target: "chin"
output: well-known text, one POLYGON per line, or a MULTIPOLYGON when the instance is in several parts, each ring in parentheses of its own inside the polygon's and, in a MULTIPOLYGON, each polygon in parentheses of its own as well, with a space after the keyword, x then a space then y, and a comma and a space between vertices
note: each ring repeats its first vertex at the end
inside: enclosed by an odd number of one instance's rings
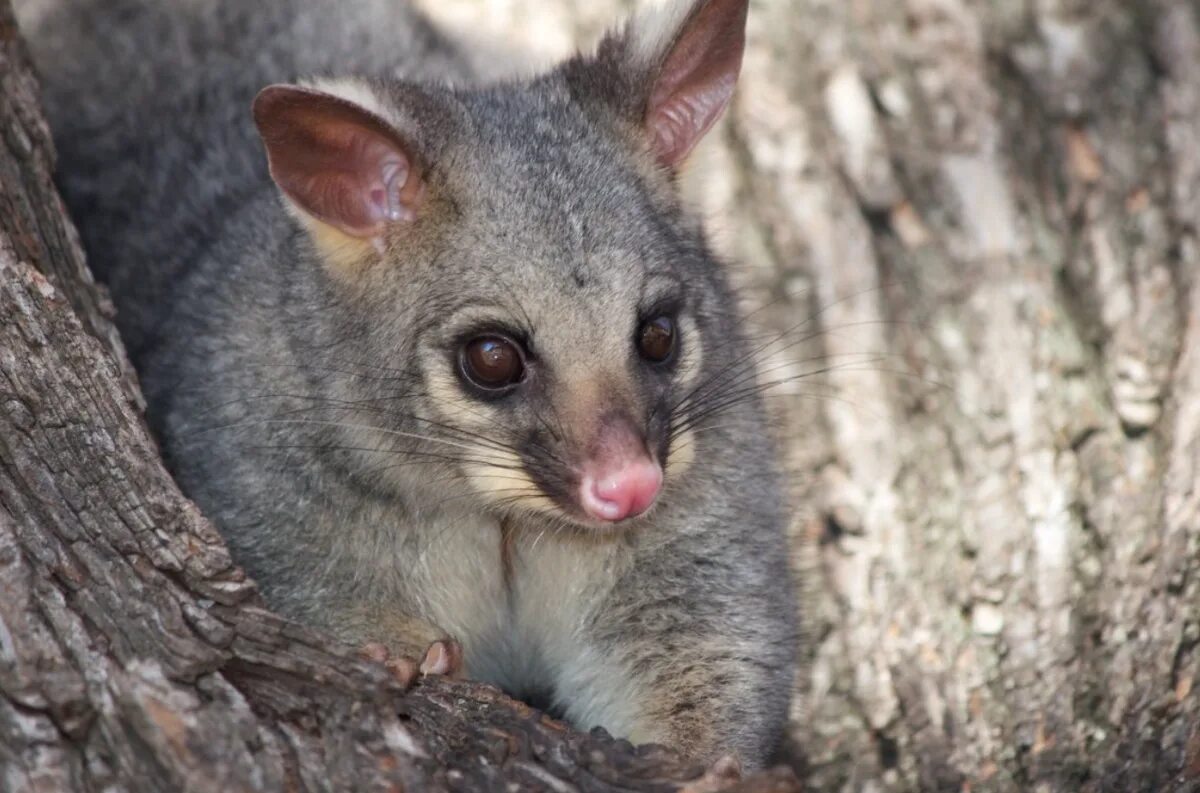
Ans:
POLYGON ((626 535, 650 524, 657 509, 657 503, 639 514, 615 520, 608 520, 588 515, 581 507, 560 505, 546 497, 537 499, 538 504, 509 505, 503 509, 513 527, 535 531, 543 529, 585 537, 603 539, 626 535))

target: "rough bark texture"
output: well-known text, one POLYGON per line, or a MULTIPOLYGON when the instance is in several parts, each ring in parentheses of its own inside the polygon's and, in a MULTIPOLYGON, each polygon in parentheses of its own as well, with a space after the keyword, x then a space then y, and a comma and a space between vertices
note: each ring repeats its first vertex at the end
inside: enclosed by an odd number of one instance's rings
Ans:
MULTIPOLYGON (((796 761, 812 790, 1200 791, 1200 112, 1200 3, 1183 0, 765 0, 753 6, 748 59, 737 104, 719 139, 700 153, 688 179, 697 201, 715 219, 717 243, 734 259, 764 345, 764 381, 782 381, 775 401, 795 474, 797 559, 807 631, 792 734, 796 761)), ((696 775, 661 753, 632 755, 621 744, 569 735, 479 687, 441 682, 403 695, 381 671, 262 611, 211 528, 173 488, 142 425, 120 347, 50 187, 47 139, 5 10, 0 28, 0 438, 0 785, 12 790, 131 786, 133 778, 213 790, 434 783, 448 788, 499 784, 647 787, 696 775)), ((586 41, 633 3, 623 0, 432 0, 426 5, 450 25, 523 43, 545 60, 586 41)))
MULTIPOLYGON (((739 262, 745 290, 769 343, 766 381, 812 374, 778 387, 778 405, 796 476, 798 560, 804 576, 805 668, 798 682, 793 739, 811 787, 820 790, 1200 790, 1200 252, 1200 4, 1187 0, 761 0, 752 6, 748 57, 732 122, 693 168, 695 197, 722 228, 716 239, 739 262)), ((458 26, 472 18, 543 47, 546 57, 595 36, 630 0, 438 0, 439 15, 458 26)))
POLYGON ((482 790, 615 791, 619 790, 798 791, 794 775, 783 769, 734 784, 659 747, 634 747, 601 734, 581 735, 483 685, 433 680, 406 692, 385 668, 265 611, 253 586, 235 566, 216 531, 179 492, 165 470, 141 419, 136 388, 110 320, 110 306, 88 276, 76 238, 50 180, 53 153, 7 0, 0 9, 0 791, 69 791, 482 790))

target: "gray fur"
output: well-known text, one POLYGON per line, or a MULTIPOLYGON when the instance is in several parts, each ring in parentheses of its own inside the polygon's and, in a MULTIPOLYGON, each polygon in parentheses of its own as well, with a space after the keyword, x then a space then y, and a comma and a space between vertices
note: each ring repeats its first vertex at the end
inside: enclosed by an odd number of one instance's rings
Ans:
POLYGON ((659 291, 683 301, 695 371, 679 373, 695 385, 754 382, 730 288, 696 221, 682 210, 669 175, 656 170, 631 136, 630 112, 642 102, 613 45, 534 80, 483 87, 462 57, 412 9, 396 0, 17 0, 44 81, 45 99, 59 144, 62 185, 97 272, 111 286, 166 455, 182 486, 215 521, 274 607, 354 642, 380 641, 407 653, 448 632, 464 645, 468 673, 541 701, 585 728, 599 725, 636 739, 674 743, 705 758, 735 750, 750 767, 764 762, 782 733, 792 679, 796 639, 780 474, 756 392, 719 409, 688 441, 691 465, 668 466, 665 493, 656 509, 628 529, 598 534, 520 500, 481 494, 463 460, 495 457, 500 443, 521 447, 523 465, 549 469, 579 440, 571 425, 583 382, 601 381, 605 397, 662 424, 687 384, 644 374, 630 355, 638 314, 659 291), (429 216, 390 242, 386 260, 362 272, 335 274, 280 202, 248 112, 254 93, 269 83, 343 73, 371 77, 371 91, 405 123, 429 165, 429 216), (509 404, 483 404, 458 391, 448 352, 459 329, 494 321, 529 332, 540 367, 538 392, 509 404), (505 555, 502 524, 514 540, 505 555))

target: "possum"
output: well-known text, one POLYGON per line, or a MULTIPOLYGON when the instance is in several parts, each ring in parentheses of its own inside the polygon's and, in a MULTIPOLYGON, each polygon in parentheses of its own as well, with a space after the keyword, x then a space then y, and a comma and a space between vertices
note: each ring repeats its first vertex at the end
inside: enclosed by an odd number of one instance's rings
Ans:
POLYGON ((783 734, 796 660, 797 615, 789 569, 784 481, 729 274, 679 193, 679 171, 731 101, 743 57, 748 0, 679 0, 641 10, 586 52, 528 78, 491 74, 409 4, 395 0, 18 0, 59 151, 59 181, 96 273, 109 289, 168 464, 186 493, 211 517, 272 608, 348 642, 416 660, 427 673, 454 673, 494 684, 585 729, 600 727, 633 741, 665 743, 705 761, 733 753, 749 768, 767 763, 783 734))

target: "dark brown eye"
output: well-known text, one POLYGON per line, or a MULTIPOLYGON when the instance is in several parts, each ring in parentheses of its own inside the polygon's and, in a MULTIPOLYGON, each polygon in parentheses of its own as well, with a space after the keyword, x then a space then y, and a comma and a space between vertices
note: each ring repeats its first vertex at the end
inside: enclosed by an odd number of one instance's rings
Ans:
POLYGON ((516 343, 502 336, 486 336, 473 339, 464 346, 461 356, 461 366, 464 376, 471 382, 482 389, 493 390, 502 390, 521 381, 524 371, 524 362, 523 355, 516 343))
POLYGON ((668 360, 674 352, 676 341, 675 322, 669 317, 661 316, 644 322, 639 331, 638 338, 638 348, 641 356, 652 362, 662 363, 668 360))

